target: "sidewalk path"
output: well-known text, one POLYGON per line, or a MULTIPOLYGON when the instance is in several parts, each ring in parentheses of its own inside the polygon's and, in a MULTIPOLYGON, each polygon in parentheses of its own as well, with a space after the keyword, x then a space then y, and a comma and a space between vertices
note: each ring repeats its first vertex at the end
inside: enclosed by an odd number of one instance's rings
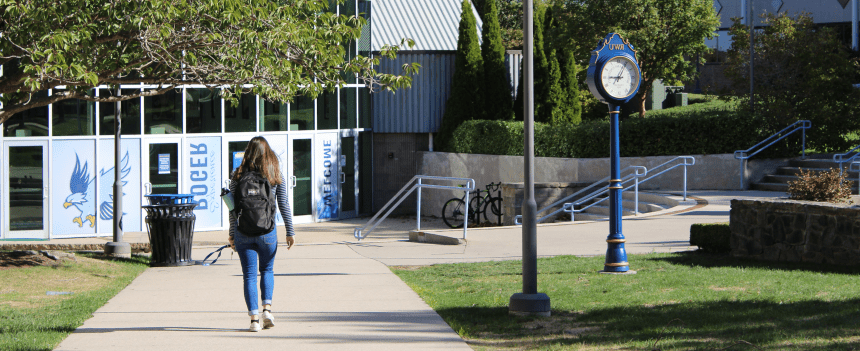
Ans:
MULTIPOLYGON (((353 228, 364 225, 365 219, 297 225, 297 245, 288 251, 281 245, 275 264, 274 310, 277 324, 275 328, 257 333, 247 332, 248 320, 242 294, 242 280, 238 257, 227 251, 216 265, 148 269, 60 344, 57 350, 135 350, 170 349, 203 350, 286 348, 301 350, 393 350, 470 349, 448 325, 386 266, 521 259, 521 227, 483 228, 469 230, 466 243, 459 245, 438 245, 407 241, 408 231, 415 228, 415 218, 391 218, 360 243, 353 238, 353 228)), ((688 244, 690 224, 728 222, 731 198, 785 197, 785 193, 745 191, 741 192, 700 191, 689 193, 691 199, 680 206, 657 215, 624 219, 622 226, 628 254, 693 250, 688 244)), ((539 256, 572 255, 604 255, 609 227, 608 221, 540 224, 537 239, 539 256)), ((196 232, 193 259, 199 260, 216 248, 213 244, 226 242, 226 232, 196 232)), ((462 231, 444 229, 440 219, 422 219, 422 230, 437 235, 461 237, 462 231)), ((126 237, 138 241, 146 235, 138 233, 126 237)), ((636 263, 634 257, 629 263, 635 271, 636 263)))

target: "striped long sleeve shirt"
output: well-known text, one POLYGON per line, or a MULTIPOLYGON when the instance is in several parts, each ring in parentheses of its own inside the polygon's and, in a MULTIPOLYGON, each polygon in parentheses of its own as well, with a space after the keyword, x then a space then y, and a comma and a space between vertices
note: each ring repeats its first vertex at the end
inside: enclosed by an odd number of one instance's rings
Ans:
MULTIPOLYGON (((287 236, 294 236, 295 234, 292 222, 292 215, 288 200, 286 188, 286 181, 281 173, 281 182, 279 185, 275 185, 275 190, 277 201, 277 205, 285 224, 287 236)), ((231 212, 229 217, 230 221, 229 237, 233 237, 237 226, 236 219, 231 212)), ((235 194, 236 182, 231 181, 229 186, 230 192, 235 194)))

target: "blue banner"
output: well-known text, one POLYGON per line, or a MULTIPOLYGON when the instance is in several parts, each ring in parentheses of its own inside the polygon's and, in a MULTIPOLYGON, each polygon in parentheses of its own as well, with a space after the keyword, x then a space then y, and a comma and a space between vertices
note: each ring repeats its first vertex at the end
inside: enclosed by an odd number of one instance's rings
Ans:
POLYGON ((222 227, 222 204, 220 199, 221 179, 221 137, 188 137, 184 150, 188 150, 188 154, 183 156, 189 159, 188 167, 184 175, 185 193, 193 194, 197 205, 194 210, 196 217, 195 229, 213 229, 222 227))
MULTIPOLYGON (((146 230, 142 225, 141 205, 142 201, 141 164, 141 144, 140 139, 123 138, 121 148, 120 175, 122 183, 123 197, 122 204, 123 214, 122 223, 124 232, 142 231, 146 230)), ((96 207, 98 222, 97 232, 105 235, 113 232, 113 210, 114 206, 113 195, 115 168, 114 140, 105 139, 98 142, 98 195, 96 207)))
POLYGON ((316 176, 316 184, 318 193, 316 210, 317 209, 317 219, 337 219, 339 215, 339 187, 338 144, 338 133, 321 133, 316 135, 315 142, 316 146, 314 150, 315 155, 314 160, 315 168, 320 176, 316 176))
POLYGON ((96 182, 95 141, 91 140, 55 140, 52 145, 52 155, 54 171, 50 177, 52 192, 51 204, 53 216, 51 226, 52 237, 58 238, 94 236, 96 232, 96 225, 98 214, 98 208, 96 200, 96 182))

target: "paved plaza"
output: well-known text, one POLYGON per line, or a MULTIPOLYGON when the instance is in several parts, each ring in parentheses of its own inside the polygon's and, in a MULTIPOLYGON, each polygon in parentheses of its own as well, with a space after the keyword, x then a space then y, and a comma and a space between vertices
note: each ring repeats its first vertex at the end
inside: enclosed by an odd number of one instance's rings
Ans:
MULTIPOLYGON (((390 271, 388 266, 417 265, 521 259, 521 227, 471 228, 460 245, 444 245, 409 241, 409 232, 417 227, 415 217, 388 218, 363 241, 354 240, 353 230, 367 222, 366 218, 341 221, 296 225, 297 243, 290 251, 280 246, 275 265, 274 310, 277 326, 257 333, 247 332, 248 319, 242 294, 242 279, 238 256, 227 249, 216 265, 206 266, 149 268, 61 343, 56 350, 141 350, 164 349, 204 350, 286 348, 301 350, 388 350, 471 349, 415 292, 390 271)), ((634 217, 625 217, 622 226, 628 254, 695 250, 688 244, 690 224, 728 222, 731 199, 786 197, 784 193, 752 191, 692 191, 680 205, 660 212, 634 217)), ((607 221, 542 224, 538 226, 538 256, 543 257, 561 255, 593 256, 605 254, 609 225, 607 221)), ((226 232, 196 232, 192 259, 201 260, 228 238, 226 232)), ((422 218, 421 229, 427 235, 462 239, 462 230, 444 229, 444 224, 438 218, 422 218)), ((103 243, 107 238, 53 240, 49 243, 73 244, 103 243)), ((147 242, 147 233, 126 233, 125 240, 131 242, 147 242)), ((636 257, 631 257, 630 268, 636 270, 636 257)))

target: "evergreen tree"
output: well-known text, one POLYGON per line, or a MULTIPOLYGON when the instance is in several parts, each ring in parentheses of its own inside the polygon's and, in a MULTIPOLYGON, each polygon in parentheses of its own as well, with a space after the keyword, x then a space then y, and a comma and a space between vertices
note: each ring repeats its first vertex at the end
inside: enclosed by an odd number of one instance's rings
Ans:
POLYGON ((477 36, 476 21, 469 0, 463 0, 461 18, 459 26, 458 49, 455 58, 455 70, 453 78, 451 93, 447 103, 446 109, 437 138, 441 150, 451 150, 451 137, 458 126, 466 120, 483 119, 484 105, 482 92, 483 76, 483 62, 477 36))
POLYGON ((561 71, 555 49, 550 49, 548 57, 548 73, 544 80, 547 92, 541 107, 540 111, 536 113, 535 121, 539 122, 550 123, 555 125, 563 123, 562 109, 562 105, 565 99, 565 93, 562 89, 560 84, 561 76, 561 71))
POLYGON ((505 50, 502 41, 498 18, 498 12, 495 0, 486 0, 484 10, 484 20, 482 30, 482 41, 481 49, 484 65, 484 82, 485 118, 491 120, 512 120, 510 85, 506 77, 505 58, 505 50))
POLYGON ((534 101, 535 121, 542 120, 549 120, 549 117, 538 116, 544 111, 543 105, 547 102, 549 95, 549 86, 547 83, 549 72, 549 63, 547 57, 547 53, 544 49, 544 36, 546 13, 546 7, 535 2, 534 13, 534 31, 533 35, 534 41, 534 61, 533 65, 534 81, 534 101))
POLYGON ((577 78, 578 68, 574 59, 573 50, 567 49, 562 51, 561 59, 559 61, 561 72, 560 88, 564 93, 560 107, 563 121, 561 123, 576 124, 580 124, 582 108, 580 96, 580 92, 577 78))

